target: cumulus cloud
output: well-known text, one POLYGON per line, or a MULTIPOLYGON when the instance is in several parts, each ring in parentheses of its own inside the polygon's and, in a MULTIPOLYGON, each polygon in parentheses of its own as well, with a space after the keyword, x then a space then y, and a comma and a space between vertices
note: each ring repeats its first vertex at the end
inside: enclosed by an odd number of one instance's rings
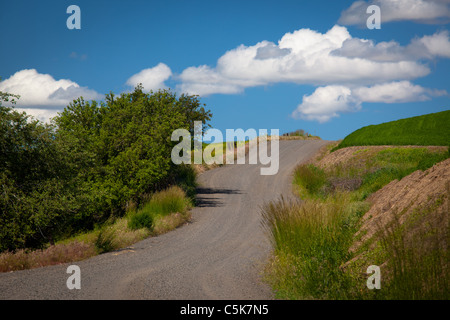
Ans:
POLYGON ((380 7, 381 15, 381 24, 393 21, 403 21, 407 20, 422 23, 439 23, 448 22, 450 19, 450 0, 398 0, 394 1, 390 0, 374 0, 372 1, 356 1, 347 9, 342 12, 340 17, 337 23, 344 25, 365 25, 370 14, 366 13, 368 6, 372 5, 376 5, 380 7))
POLYGON ((293 118, 318 121, 321 123, 329 121, 332 117, 337 117, 342 113, 354 112, 360 110, 363 102, 402 103, 414 101, 425 101, 430 99, 434 96, 440 96, 449 94, 444 90, 434 90, 415 85, 408 81, 398 81, 387 83, 379 84, 367 87, 365 86, 358 86, 351 88, 344 86, 336 86, 332 85, 318 88, 310 95, 304 95, 302 102, 292 114, 293 118))
POLYGON ((307 120, 316 120, 322 123, 329 121, 332 117, 338 117, 341 112, 353 112, 359 110, 361 107, 361 102, 353 96, 351 91, 348 87, 331 85, 324 87, 320 87, 315 90, 313 94, 303 96, 303 101, 291 115, 295 118, 299 118, 307 120))
POLYGON ((70 80, 66 79, 55 80, 51 75, 38 73, 35 69, 26 69, 17 72, 13 75, 0 83, 0 91, 21 95, 16 106, 21 107, 36 107, 43 106, 51 108, 58 108, 63 107, 70 103, 72 100, 82 96, 87 100, 97 99, 102 97, 97 92, 86 87, 81 87, 76 83, 70 80))
POLYGON ((270 42, 263 46, 258 48, 256 54, 255 59, 259 59, 261 60, 277 58, 283 57, 291 52, 291 48, 284 48, 282 49, 278 47, 278 46, 271 42, 270 42))
POLYGON ((397 41, 381 42, 376 44, 371 40, 352 38, 344 41, 341 48, 337 49, 332 52, 333 55, 341 56, 351 58, 359 58, 383 62, 408 61, 412 61, 422 59, 432 59, 436 57, 450 58, 450 45, 449 34, 447 30, 444 30, 431 35, 413 39, 410 44, 406 46, 401 46, 397 41))
POLYGON ((362 102, 372 102, 395 103, 399 103, 430 100, 434 96, 439 96, 447 94, 445 90, 434 90, 415 85, 408 81, 401 81, 397 82, 380 84, 369 87, 358 87, 352 90, 353 96, 362 102))
MULTIPOLYGON (((192 94, 207 95, 217 93, 229 94, 242 92, 245 88, 283 82, 302 84, 325 85, 342 85, 363 84, 368 85, 398 80, 409 80, 427 75, 430 71, 428 67, 406 53, 406 49, 395 42, 376 44, 352 37, 346 28, 336 25, 327 32, 322 33, 308 29, 301 29, 284 35, 276 44, 267 41, 263 41, 251 46, 242 45, 227 52, 219 58, 215 67, 206 66, 190 67, 184 70, 179 77, 181 81, 180 90, 192 94), (352 51, 355 46, 358 50, 352 51)), ((442 46, 442 41, 448 41, 448 34, 443 33, 431 38, 428 44, 423 37, 421 47, 429 49, 435 47, 433 54, 444 53, 446 46, 442 46)))
POLYGON ((50 119, 58 115, 58 113, 62 111, 61 109, 51 109, 31 108, 15 108, 16 110, 20 112, 24 112, 28 115, 30 115, 39 120, 43 122, 49 122, 50 119))
POLYGON ((422 47, 425 48, 428 57, 441 57, 450 58, 450 50, 449 31, 445 30, 430 36, 425 36, 419 39, 413 41, 411 46, 412 46, 418 50, 422 47))
POLYGON ((165 81, 169 79, 172 75, 172 71, 167 65, 163 63, 159 63, 158 65, 152 68, 147 68, 132 76, 127 80, 126 84, 133 87, 137 86, 140 82, 143 85, 144 89, 149 91, 151 90, 155 91, 159 89, 163 89, 166 88, 165 81))
POLYGON ((186 68, 178 77, 181 81, 178 89, 183 92, 202 95, 219 94, 234 94, 242 92, 245 88, 280 83, 312 84, 319 87, 311 94, 303 96, 302 101, 291 115, 295 118, 325 122, 343 113, 359 111, 363 102, 399 103, 413 101, 425 101, 434 96, 447 93, 421 87, 413 84, 411 80, 428 75, 431 71, 425 62, 438 57, 450 58, 450 43, 448 31, 441 31, 434 34, 412 39, 408 45, 400 45, 397 41, 380 42, 352 37, 346 27, 336 25, 324 34, 310 29, 301 29, 284 35, 277 43, 262 41, 252 46, 241 45, 234 49, 228 51, 219 58, 215 67, 204 65, 186 68))
POLYGON ((35 69, 26 69, 17 72, 6 80, 0 82, 0 91, 21 95, 16 105, 17 109, 25 111, 29 114, 34 116, 39 119, 45 121, 54 116, 66 106, 75 99, 81 96, 86 100, 94 100, 102 97, 99 93, 86 87, 82 87, 70 80, 66 79, 55 80, 51 75, 38 73, 35 69))

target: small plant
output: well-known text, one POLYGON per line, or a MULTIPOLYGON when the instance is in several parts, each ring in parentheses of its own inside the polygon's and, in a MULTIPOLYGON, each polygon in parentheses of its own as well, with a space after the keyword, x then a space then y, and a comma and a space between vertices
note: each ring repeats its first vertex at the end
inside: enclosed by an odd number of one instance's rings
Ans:
POLYGON ((153 225, 153 217, 151 212, 147 210, 141 210, 132 214, 131 214, 129 219, 128 226, 130 229, 135 230, 143 228, 147 228, 147 229, 151 230, 153 225))
POLYGON ((114 233, 112 229, 106 227, 106 228, 101 229, 99 233, 95 242, 95 246, 97 249, 99 253, 103 253, 112 251, 116 249, 113 243, 115 237, 114 233))

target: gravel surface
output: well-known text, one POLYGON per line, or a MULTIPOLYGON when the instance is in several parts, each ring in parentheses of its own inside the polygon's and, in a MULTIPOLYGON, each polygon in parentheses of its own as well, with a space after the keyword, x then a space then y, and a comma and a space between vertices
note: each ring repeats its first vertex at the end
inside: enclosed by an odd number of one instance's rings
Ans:
POLYGON ((69 276, 66 272, 68 264, 0 274, 0 299, 215 299, 272 299, 272 293, 269 287, 261 281, 261 270, 271 251, 271 245, 261 226, 260 207, 266 202, 291 193, 292 171, 296 165, 314 155, 327 141, 315 140, 307 141, 280 141, 280 167, 277 175, 265 176, 260 175, 260 165, 240 164, 228 165, 204 172, 199 177, 199 206, 193 209, 192 221, 175 230, 160 236, 146 239, 125 249, 100 255, 86 260, 73 263, 79 266, 81 271, 81 289, 68 290, 66 283, 69 276))

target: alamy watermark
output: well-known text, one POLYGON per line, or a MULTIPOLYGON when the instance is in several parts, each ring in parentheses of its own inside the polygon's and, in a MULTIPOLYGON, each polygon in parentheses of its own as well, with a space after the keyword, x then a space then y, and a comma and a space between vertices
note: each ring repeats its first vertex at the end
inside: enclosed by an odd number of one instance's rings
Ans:
POLYGON ((79 266, 75 265, 71 265, 67 267, 66 273, 71 274, 68 278, 66 282, 66 285, 69 290, 77 289, 81 289, 81 270, 79 266))
MULTIPOLYGON (((207 146, 203 149, 202 144, 204 138, 202 134, 202 121, 194 121, 194 139, 192 139, 191 133, 185 129, 176 129, 171 136, 171 141, 181 141, 172 149, 171 156, 173 164, 192 164, 202 164, 203 160, 207 164, 224 164, 224 157, 226 164, 235 164, 235 154, 237 155, 236 164, 246 164, 246 148, 245 143, 232 143, 235 141, 245 141, 248 137, 248 154, 249 164, 258 164, 258 162, 267 167, 260 167, 260 175, 275 175, 279 169, 279 129, 271 129, 271 135, 269 139, 267 129, 259 129, 259 134, 258 138, 251 139, 251 137, 256 137, 257 133, 255 129, 248 129, 245 131, 242 129, 226 129, 226 141, 233 141, 226 144, 225 155, 222 143, 214 143, 207 146), (270 141, 270 156, 269 154, 268 141, 270 141), (192 140, 194 145, 192 158, 192 140)), ((209 129, 208 134, 216 141, 223 141, 223 133, 217 129, 209 129)))
POLYGON ((366 269, 367 274, 371 274, 368 278, 366 282, 367 288, 371 290, 376 289, 381 289, 381 271, 379 266, 375 265, 371 265, 366 269))
POLYGON ((366 25, 368 29, 381 29, 381 10, 379 6, 375 5, 369 5, 366 11, 367 14, 371 14, 366 21, 366 25))
POLYGON ((67 18, 66 23, 66 25, 69 30, 76 29, 81 29, 81 10, 79 6, 75 5, 69 5, 71 6, 67 7, 66 13, 71 15, 67 18))

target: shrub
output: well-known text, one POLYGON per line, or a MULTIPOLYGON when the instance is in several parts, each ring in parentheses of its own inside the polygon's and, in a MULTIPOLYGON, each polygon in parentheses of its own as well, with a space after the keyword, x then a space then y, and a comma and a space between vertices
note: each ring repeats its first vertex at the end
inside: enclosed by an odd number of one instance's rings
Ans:
POLYGON ((153 216, 151 211, 145 210, 141 210, 137 212, 132 214, 131 214, 129 219, 128 226, 130 229, 135 230, 142 228, 146 228, 150 230, 152 229, 153 223, 153 216))

